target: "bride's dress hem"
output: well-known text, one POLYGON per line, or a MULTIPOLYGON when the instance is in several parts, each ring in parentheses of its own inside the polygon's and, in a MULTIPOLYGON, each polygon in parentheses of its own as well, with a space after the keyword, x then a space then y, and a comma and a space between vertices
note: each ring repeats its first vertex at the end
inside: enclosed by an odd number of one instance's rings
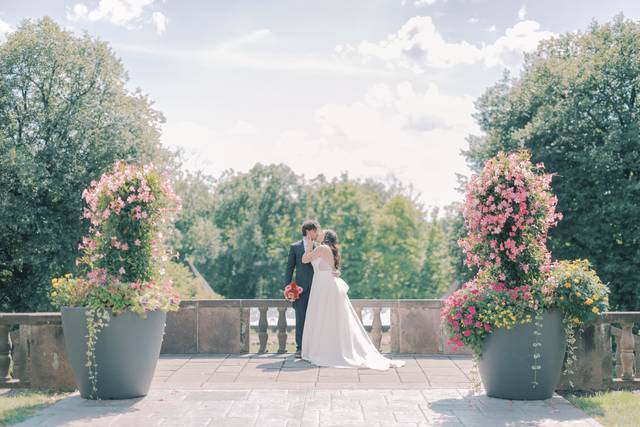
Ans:
POLYGON ((382 355, 374 345, 362 324, 347 295, 349 287, 342 279, 333 277, 330 269, 321 269, 319 265, 322 259, 313 260, 314 274, 306 317, 302 343, 302 358, 317 366, 344 369, 371 369, 384 371, 392 368, 403 367, 404 361, 388 359, 382 355))

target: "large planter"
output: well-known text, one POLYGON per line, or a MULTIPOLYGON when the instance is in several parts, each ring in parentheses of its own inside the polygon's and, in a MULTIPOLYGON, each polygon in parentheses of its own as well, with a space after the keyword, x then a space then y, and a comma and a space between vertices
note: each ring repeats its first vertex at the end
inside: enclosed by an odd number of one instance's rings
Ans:
POLYGON ((485 339, 483 345, 482 356, 479 361, 479 373, 488 396, 505 399, 518 400, 539 400, 551 398, 557 387, 560 379, 566 347, 566 338, 563 325, 561 313, 558 309, 543 313, 543 321, 542 334, 539 338, 542 345, 538 348, 541 356, 537 363, 542 367, 537 372, 537 379, 538 385, 534 387, 532 383, 534 373, 531 369, 534 364, 532 344, 535 340, 533 323, 517 325, 511 329, 497 329, 485 339))
POLYGON ((147 313, 145 319, 136 314, 128 312, 112 317, 105 328, 98 333, 95 351, 97 367, 97 396, 91 396, 92 388, 89 378, 89 371, 87 365, 87 328, 85 308, 62 308, 62 319, 66 349, 82 398, 117 399, 125 399, 145 396, 148 392, 160 352, 167 313, 158 311, 147 313))

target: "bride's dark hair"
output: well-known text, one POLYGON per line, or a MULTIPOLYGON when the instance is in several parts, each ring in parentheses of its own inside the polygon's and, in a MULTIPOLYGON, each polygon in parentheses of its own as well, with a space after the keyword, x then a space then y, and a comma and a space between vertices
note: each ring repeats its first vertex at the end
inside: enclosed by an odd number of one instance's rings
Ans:
POLYGON ((333 254, 334 259, 335 269, 339 269, 340 263, 340 253, 338 237, 336 232, 332 230, 325 230, 324 233, 325 233, 323 242, 322 243, 330 247, 333 254))

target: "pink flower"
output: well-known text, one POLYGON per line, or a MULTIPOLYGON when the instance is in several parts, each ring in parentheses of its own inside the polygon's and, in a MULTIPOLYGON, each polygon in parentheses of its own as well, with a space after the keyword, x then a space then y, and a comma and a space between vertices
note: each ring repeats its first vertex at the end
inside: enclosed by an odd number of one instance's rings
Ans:
POLYGON ((135 247, 136 246, 140 246, 141 245, 141 241, 138 239, 137 238, 134 242, 135 247))
POLYGON ((471 335, 471 331, 469 330, 465 330, 463 333, 464 336, 467 337, 471 335))
POLYGON ((468 309, 469 313, 472 315, 476 313, 476 308, 473 306, 469 306, 468 309))
POLYGON ((126 272, 124 268, 125 267, 120 267, 120 269, 118 271, 119 274, 124 275, 126 272))

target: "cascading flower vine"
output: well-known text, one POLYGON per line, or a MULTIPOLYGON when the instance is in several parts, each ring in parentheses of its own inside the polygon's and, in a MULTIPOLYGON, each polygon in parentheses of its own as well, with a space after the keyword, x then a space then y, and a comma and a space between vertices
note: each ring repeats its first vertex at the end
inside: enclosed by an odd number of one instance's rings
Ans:
POLYGON ((475 278, 466 284, 445 301, 442 312, 442 317, 450 337, 449 343, 457 347, 467 345, 479 356, 484 337, 497 327, 509 328, 519 323, 531 322, 535 315, 552 297, 555 291, 555 282, 551 275, 551 255, 546 246, 548 230, 563 217, 555 211, 557 199, 550 191, 552 175, 544 172, 544 164, 531 164, 529 153, 524 150, 510 153, 501 152, 486 162, 481 173, 472 177, 466 188, 466 197, 463 210, 468 235, 458 242, 465 254, 465 262, 469 267, 477 266, 479 270, 475 278))
POLYGON ((180 209, 180 201, 173 191, 168 179, 164 177, 151 165, 138 166, 117 161, 110 173, 103 174, 99 181, 94 181, 82 194, 87 206, 83 211, 83 217, 89 221, 89 234, 83 237, 79 247, 82 254, 76 261, 80 274, 76 279, 70 274, 52 280, 53 289, 50 294, 53 303, 60 307, 86 307, 87 341, 86 365, 92 389, 91 396, 97 398, 98 370, 95 349, 101 330, 108 326, 111 317, 129 311, 144 316, 148 311, 177 311, 181 299, 172 288, 171 280, 165 276, 162 266, 172 256, 164 242, 165 238, 163 231, 167 223, 173 221, 174 214, 180 209))
POLYGON ((99 181, 92 181, 90 185, 82 194, 86 204, 82 215, 89 221, 89 234, 83 237, 79 247, 82 255, 75 261, 81 273, 77 279, 69 275, 53 280, 52 300, 59 306, 84 307, 107 310, 115 315, 127 310, 141 314, 156 310, 177 310, 180 297, 173 291, 170 279, 163 274, 162 266, 172 255, 165 244, 165 225, 173 221, 175 215, 181 208, 180 201, 174 192, 168 178, 161 175, 153 165, 140 166, 117 161, 110 173, 103 174, 99 181))

